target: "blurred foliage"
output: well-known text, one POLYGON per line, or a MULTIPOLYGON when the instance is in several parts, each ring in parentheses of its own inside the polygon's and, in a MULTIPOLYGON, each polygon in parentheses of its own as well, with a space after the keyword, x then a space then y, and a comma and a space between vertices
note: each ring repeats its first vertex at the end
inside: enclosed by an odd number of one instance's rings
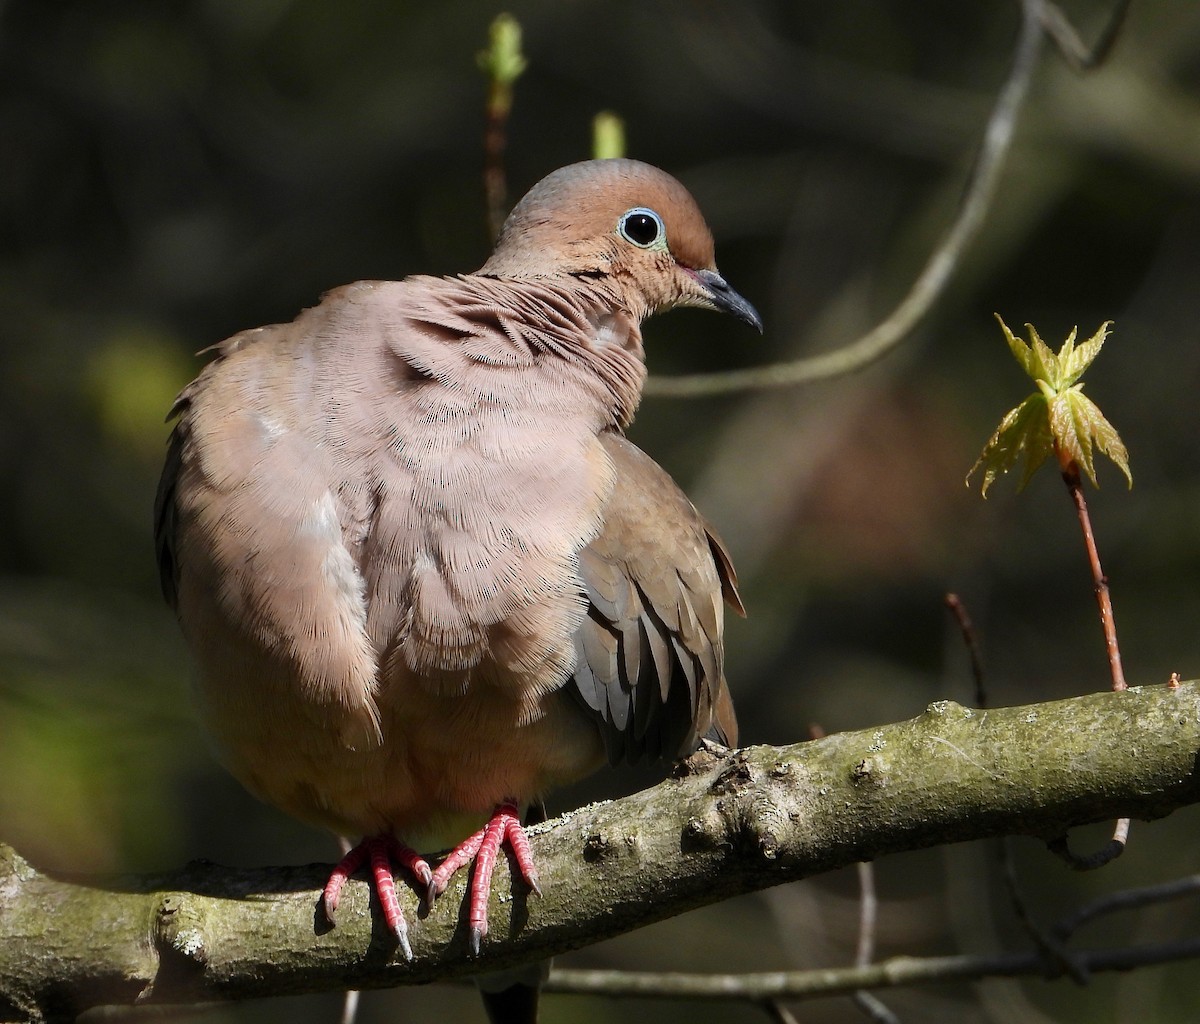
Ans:
MULTIPOLYGON (((289 319, 326 289, 356 279, 470 271, 488 254, 480 167, 486 84, 473 63, 498 9, 477 0, 379 5, 361 0, 10 0, 0 7, 0 664, 0 834, 42 865, 83 870, 164 868, 192 856, 261 864, 333 857, 333 843, 252 802, 209 758, 187 708, 187 659, 157 592, 150 515, 171 396, 201 365, 190 354, 243 328, 289 319)), ((740 567, 751 618, 730 625, 729 669, 747 742, 792 741, 814 720, 830 731, 914 715, 932 698, 969 694, 966 658, 940 604, 944 590, 960 592, 981 632, 995 704, 1047 699, 1107 687, 1106 662, 1072 523, 1050 476, 984 504, 962 487, 962 472, 1012 396, 1009 358, 995 343, 993 309, 1063 337, 1073 323, 1118 323, 1090 380, 1140 468, 1138 489, 1105 488, 1094 502, 1132 684, 1195 675, 1200 658, 1200 403, 1200 309, 1200 4, 1139 0, 1107 66, 1080 78, 1045 54, 995 208, 934 314, 901 351, 859 376, 797 391, 690 403, 647 402, 632 435, 676 475, 724 534, 740 567)), ((508 178, 516 194, 555 167, 589 155, 592 116, 608 108, 625 120, 628 154, 667 167, 693 189, 715 232, 722 273, 764 313, 763 340, 705 312, 672 312, 646 329, 653 372, 730 368, 831 348, 870 326, 901 296, 953 212, 1016 33, 1017 5, 876 0, 666 4, 514 2, 526 59, 509 125, 508 178)), ((857 917, 852 872, 706 910, 570 957, 572 964, 690 969, 800 967, 848 961, 857 917)), ((880 955, 983 949, 1021 941, 983 846, 893 857, 879 863, 880 955)), ((1191 964, 1074 986, 1000 983, 888 995, 903 1020, 1194 1021, 1200 1004, 1191 964)), ((1031 841, 1018 844, 1022 878, 1046 917, 1088 895, 1195 870, 1194 812, 1135 828, 1127 855, 1097 875, 1073 876, 1031 841)), ((366 996, 361 1021, 479 1018, 473 991, 444 987, 366 996)), ((600 1021, 621 1013, 692 1022, 709 1012, 695 1007, 548 999, 546 1021, 600 1021)), ((1195 933, 1195 909, 1143 910, 1119 936, 1100 928, 1093 942, 1195 933)), ((210 1010, 202 1020, 334 1019, 334 1000, 210 1010)), ((1089 39, 1105 20, 1102 0, 1066 0, 1065 10, 1089 39)), ((555 797, 556 806, 647 780, 630 771, 555 797)), ((805 1021, 856 1021, 858 1011, 840 1000, 804 1008, 805 1021)), ((719 1009, 720 1020, 761 1020, 759 1011, 719 1009)))
POLYGON ((490 88, 489 106, 500 107, 501 114, 508 115, 512 104, 512 86, 528 66, 521 52, 521 31, 519 23, 510 14, 501 14, 494 19, 489 29, 489 48, 477 54, 477 65, 488 76, 490 88))
POLYGON ((598 159, 611 159, 624 157, 626 153, 626 145, 624 124, 621 118, 611 111, 601 111, 595 115, 592 122, 593 138, 591 157, 598 159))

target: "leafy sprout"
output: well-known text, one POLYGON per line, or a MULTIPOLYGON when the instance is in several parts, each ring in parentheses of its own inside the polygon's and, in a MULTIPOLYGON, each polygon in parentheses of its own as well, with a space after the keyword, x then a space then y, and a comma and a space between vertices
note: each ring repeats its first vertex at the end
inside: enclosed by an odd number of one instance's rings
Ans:
POLYGON ((1016 337, 997 313, 996 318, 1004 332, 1014 358, 1035 383, 1038 390, 1006 414, 968 474, 967 484, 978 470, 983 469, 982 494, 986 497, 987 490, 999 475, 1007 473, 1019 460, 1024 459, 1023 475, 1017 489, 1022 489, 1040 466, 1053 453, 1063 472, 1082 472, 1097 487, 1094 453, 1098 450, 1114 462, 1133 486, 1127 451, 1118 434, 1093 401, 1083 394, 1080 378, 1099 353, 1112 322, 1107 320, 1088 340, 1076 347, 1077 328, 1073 329, 1057 354, 1044 343, 1033 326, 1027 323, 1030 343, 1016 337))
POLYGON ((516 80, 526 70, 527 64, 522 52, 522 33, 520 23, 510 14, 502 13, 493 20, 490 27, 488 48, 477 55, 477 64, 491 80, 489 102, 502 115, 506 116, 512 105, 512 87, 516 80))

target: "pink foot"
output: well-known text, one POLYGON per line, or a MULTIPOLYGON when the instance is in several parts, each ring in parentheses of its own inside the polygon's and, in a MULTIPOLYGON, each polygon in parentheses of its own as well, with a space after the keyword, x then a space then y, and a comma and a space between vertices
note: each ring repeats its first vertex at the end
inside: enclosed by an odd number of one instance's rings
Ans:
POLYGON ((355 871, 369 860, 375 887, 386 926, 395 935, 406 958, 410 960, 414 957, 407 936, 407 925, 397 898, 391 864, 393 859, 412 874, 425 891, 426 898, 431 899, 434 893, 434 879, 429 865, 419 854, 390 835, 380 835, 365 839, 355 847, 336 865, 325 886, 322 897, 322 903, 325 915, 330 924, 335 923, 334 916, 344 884, 355 871))
POLYGON ((433 872, 429 890, 434 897, 442 893, 455 872, 474 861, 475 868, 470 885, 468 899, 468 916, 470 949, 474 955, 479 955, 482 941, 488 930, 487 909, 495 863, 502 844, 507 841, 513 853, 519 870, 526 883, 536 894, 541 895, 537 872, 515 802, 506 802, 497 807, 487 825, 457 846, 433 872))

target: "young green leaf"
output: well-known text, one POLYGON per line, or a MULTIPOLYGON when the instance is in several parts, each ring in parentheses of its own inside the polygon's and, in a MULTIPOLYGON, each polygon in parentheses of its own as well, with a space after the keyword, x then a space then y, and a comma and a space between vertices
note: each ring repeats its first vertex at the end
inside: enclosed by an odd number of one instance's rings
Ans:
POLYGON ((1082 393, 1080 377, 1097 356, 1107 336, 1111 320, 1102 325, 1092 337, 1076 348, 1077 329, 1073 329, 1057 354, 1046 345, 1031 324, 1026 324, 1030 335, 1029 344, 1016 337, 997 314, 1011 352, 1038 389, 1004 417, 966 478, 968 483, 977 470, 983 469, 982 494, 986 497, 987 490, 998 476, 1008 472, 1023 456, 1024 470, 1018 489, 1022 489, 1044 461, 1053 453, 1064 471, 1076 465, 1096 487, 1094 450, 1108 456, 1121 470, 1132 487, 1127 451, 1116 431, 1094 403, 1082 393))

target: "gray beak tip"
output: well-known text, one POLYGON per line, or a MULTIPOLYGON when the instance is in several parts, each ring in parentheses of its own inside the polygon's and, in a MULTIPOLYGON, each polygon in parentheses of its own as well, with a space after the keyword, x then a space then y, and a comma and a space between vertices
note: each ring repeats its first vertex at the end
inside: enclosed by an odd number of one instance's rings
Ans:
POLYGON ((761 335, 764 330, 762 318, 752 304, 732 288, 717 271, 703 270, 695 273, 707 292, 715 308, 728 313, 757 330, 761 335))

